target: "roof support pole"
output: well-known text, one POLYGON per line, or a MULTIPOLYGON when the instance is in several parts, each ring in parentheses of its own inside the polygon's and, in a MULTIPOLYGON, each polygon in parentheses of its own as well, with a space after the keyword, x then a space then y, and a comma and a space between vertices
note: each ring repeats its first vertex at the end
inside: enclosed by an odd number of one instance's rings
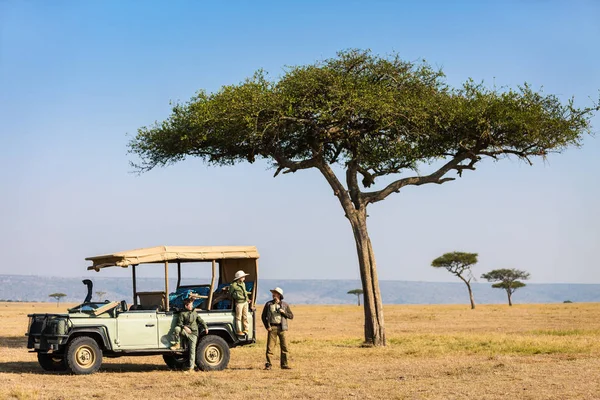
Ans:
POLYGON ((136 265, 132 265, 132 277, 133 295, 133 299, 134 305, 136 305, 137 307, 138 302, 137 298, 136 281, 136 265))
POLYGON ((177 271, 178 275, 177 284, 177 290, 180 286, 181 278, 181 263, 179 260, 177 263, 177 271))
POLYGON ((168 297, 169 293, 168 274, 168 261, 165 261, 165 292, 164 305, 165 311, 169 311, 169 304, 168 297))
POLYGON ((216 260, 212 260, 212 275, 211 282, 208 299, 207 310, 211 310, 212 305, 213 293, 215 288, 216 270, 216 260))
POLYGON ((255 277, 252 290, 252 295, 251 293, 252 299, 252 306, 253 308, 256 304, 257 297, 258 283, 258 259, 255 259, 255 277))

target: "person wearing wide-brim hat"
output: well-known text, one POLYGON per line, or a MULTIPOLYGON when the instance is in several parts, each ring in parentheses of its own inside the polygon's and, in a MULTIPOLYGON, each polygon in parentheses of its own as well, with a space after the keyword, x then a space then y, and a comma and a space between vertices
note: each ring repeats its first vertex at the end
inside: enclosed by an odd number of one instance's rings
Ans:
POLYGON ((273 352, 279 338, 281 352, 280 361, 280 365, 282 369, 291 369, 288 363, 289 353, 288 345, 286 337, 286 332, 288 329, 287 319, 293 319, 293 314, 289 304, 283 301, 283 290, 278 287, 270 290, 273 298, 265 304, 262 314, 262 321, 268 332, 265 369, 270 370, 272 365, 273 352))
POLYGON ((233 282, 231 283, 229 291, 234 303, 236 328, 236 334, 241 336, 247 334, 249 329, 248 318, 248 309, 250 300, 249 293, 246 288, 245 281, 245 277, 250 275, 241 270, 235 273, 233 282))

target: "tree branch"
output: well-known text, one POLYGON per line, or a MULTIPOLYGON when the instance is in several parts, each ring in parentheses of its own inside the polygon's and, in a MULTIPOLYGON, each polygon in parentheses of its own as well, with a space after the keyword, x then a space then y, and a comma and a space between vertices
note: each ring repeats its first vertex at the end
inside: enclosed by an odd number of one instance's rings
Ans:
POLYGON ((391 183, 384 189, 377 191, 365 193, 364 197, 367 203, 374 203, 383 200, 392 193, 397 192, 403 187, 409 185, 413 185, 417 186, 430 183, 441 184, 450 181, 455 180, 455 178, 444 178, 443 176, 451 170, 457 170, 460 172, 464 169, 474 169, 473 165, 478 161, 475 157, 473 153, 462 152, 449 161, 436 171, 429 175, 404 178, 395 181, 391 183), (470 164, 465 166, 460 164, 463 161, 468 158, 472 159, 470 164))

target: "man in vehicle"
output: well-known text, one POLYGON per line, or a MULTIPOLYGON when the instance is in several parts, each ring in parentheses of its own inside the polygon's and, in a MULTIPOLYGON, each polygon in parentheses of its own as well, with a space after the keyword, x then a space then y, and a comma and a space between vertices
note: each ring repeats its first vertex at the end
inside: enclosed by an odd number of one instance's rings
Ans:
POLYGON ((236 327, 235 325, 236 335, 242 335, 248 333, 248 319, 249 295, 245 285, 245 278, 248 274, 241 270, 235 273, 234 279, 230 286, 229 291, 234 303, 235 317, 236 327))
POLYGON ((186 371, 193 371, 194 369, 196 352, 196 346, 199 334, 199 325, 201 325, 205 334, 208 334, 208 328, 205 322, 197 313, 193 306, 194 299, 190 298, 184 299, 184 305, 185 311, 180 312, 177 323, 173 331, 173 337, 171 349, 176 350, 181 349, 180 338, 183 335, 188 341, 189 365, 186 371))
POLYGON ((273 352, 279 338, 281 351, 280 362, 281 369, 291 369, 288 362, 289 351, 286 336, 286 332, 288 329, 287 319, 293 319, 293 314, 288 303, 283 301, 283 290, 277 286, 275 289, 270 290, 272 294, 273 299, 267 302, 263 308, 262 317, 262 321, 268 332, 265 370, 270 370, 272 366, 272 362, 273 352))

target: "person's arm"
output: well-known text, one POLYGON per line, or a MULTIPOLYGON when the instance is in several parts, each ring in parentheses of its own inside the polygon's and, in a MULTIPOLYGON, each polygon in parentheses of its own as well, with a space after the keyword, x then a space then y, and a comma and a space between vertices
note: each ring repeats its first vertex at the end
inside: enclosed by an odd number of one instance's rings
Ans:
POLYGON ((198 315, 197 318, 197 323, 202 326, 205 333, 206 334, 208 334, 208 327, 205 321, 198 315))
POLYGON ((263 309, 261 318, 264 326, 267 331, 270 327, 270 326, 268 322, 268 312, 269 302, 267 302, 264 307, 263 309))
POLYGON ((184 317, 183 319, 183 312, 180 312, 178 316, 178 318, 176 326, 178 326, 182 328, 184 326, 183 321, 184 317))
POLYGON ((279 311, 281 315, 288 319, 293 319, 293 313, 288 303, 282 302, 282 306, 279 311))

